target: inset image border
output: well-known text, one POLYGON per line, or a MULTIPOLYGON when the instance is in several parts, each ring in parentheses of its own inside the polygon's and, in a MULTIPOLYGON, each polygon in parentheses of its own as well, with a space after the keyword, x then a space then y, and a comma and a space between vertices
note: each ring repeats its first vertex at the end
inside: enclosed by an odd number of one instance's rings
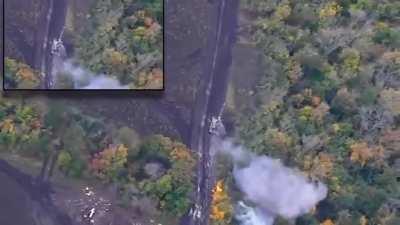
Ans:
MULTIPOLYGON (((5 92, 9 92, 30 91, 51 93, 54 92, 76 92, 74 91, 83 92, 121 92, 125 93, 130 92, 139 92, 143 94, 150 92, 154 93, 161 92, 165 90, 167 76, 165 75, 166 49, 165 15, 166 7, 165 0, 160 0, 162 5, 162 21, 161 25, 162 47, 162 68, 158 69, 162 71, 162 83, 160 88, 136 88, 138 87, 130 88, 99 88, 93 87, 85 88, 46 88, 50 85, 43 84, 46 82, 44 78, 45 74, 42 73, 41 80, 40 79, 41 84, 36 88, 11 88, 7 87, 6 77, 6 51, 7 37, 6 5, 8 1, 14 1, 12 0, 3 0, 1 5, 2 9, 2 39, 3 37, 2 46, 2 76, 2 90, 5 92)), ((48 44, 43 44, 42 49, 46 49, 46 51, 40 50, 36 45, 32 53, 32 62, 37 61, 35 62, 28 65, 38 70, 38 65, 46 64, 46 61, 52 60, 52 47, 57 46, 57 39, 53 39, 53 46, 50 47, 50 42, 48 39, 49 36, 54 36, 54 33, 63 33, 64 31, 65 23, 60 30, 60 25, 57 31, 51 31, 47 28, 42 28, 49 34, 43 42, 48 44), (41 61, 45 62, 40 64, 36 62, 41 60, 41 61), (41 54, 42 56, 40 60, 37 60, 41 54), (48 55, 46 57, 42 55, 48 55)), ((63 1, 66 5, 69 0, 45 0, 43 1, 51 5, 55 2, 62 4, 63 1)), ((80 67, 78 73, 92 73, 84 69, 84 71, 80 67)), ((50 21, 47 23, 55 24, 60 21, 50 21)), ((67 13, 65 8, 64 11, 59 11, 59 13, 65 13, 65 18, 67 13)), ((44 71, 43 67, 40 71, 44 71)), ((50 12, 47 16, 52 14, 50 12)), ((56 27, 58 25, 52 25, 56 27)), ((35 36, 35 41, 37 40, 35 36)), ((58 10, 62 9, 54 9, 58 10)))

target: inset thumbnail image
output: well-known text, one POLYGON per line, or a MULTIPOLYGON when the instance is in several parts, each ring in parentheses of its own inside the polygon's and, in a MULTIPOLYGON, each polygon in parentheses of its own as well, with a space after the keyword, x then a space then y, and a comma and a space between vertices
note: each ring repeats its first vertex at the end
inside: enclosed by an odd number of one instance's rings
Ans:
POLYGON ((4 0, 4 62, 3 89, 8 90, 62 90, 83 89, 106 90, 116 89, 147 90, 163 90, 164 86, 163 43, 164 5, 163 0, 4 0))

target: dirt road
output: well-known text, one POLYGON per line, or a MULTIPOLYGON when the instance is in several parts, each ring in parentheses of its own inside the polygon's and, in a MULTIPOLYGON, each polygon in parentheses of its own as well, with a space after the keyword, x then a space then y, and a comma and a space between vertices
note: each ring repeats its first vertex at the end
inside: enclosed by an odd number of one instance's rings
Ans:
POLYGON ((209 47, 205 56, 204 65, 204 72, 201 84, 201 88, 198 92, 195 108, 193 114, 191 148, 197 150, 200 158, 198 166, 196 195, 194 208, 192 209, 189 224, 198 225, 208 225, 209 221, 210 196, 214 181, 212 164, 213 160, 210 151, 210 142, 212 135, 209 130, 211 119, 220 116, 224 105, 229 76, 229 69, 232 58, 231 53, 233 44, 235 40, 235 34, 237 26, 237 22, 238 0, 220 0, 213 3, 218 10, 218 18, 215 22, 215 33, 210 31, 209 42, 209 47))

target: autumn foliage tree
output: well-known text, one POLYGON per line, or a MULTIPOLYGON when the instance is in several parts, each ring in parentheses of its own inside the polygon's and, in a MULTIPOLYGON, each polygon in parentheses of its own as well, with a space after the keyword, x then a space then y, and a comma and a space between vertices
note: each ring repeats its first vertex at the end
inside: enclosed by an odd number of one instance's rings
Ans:
POLYGON ((351 153, 350 156, 351 161, 360 163, 363 166, 369 161, 373 159, 378 159, 383 157, 383 153, 384 149, 380 146, 376 147, 369 147, 367 143, 363 142, 359 142, 351 145, 350 148, 351 153))
POLYGON ((115 146, 110 146, 95 155, 92 159, 90 163, 90 168, 94 175, 106 181, 111 181, 117 179, 120 171, 123 169, 127 161, 128 149, 123 145, 117 145, 115 146))
POLYGON ((320 224, 323 225, 335 225, 335 224, 331 219, 327 219, 325 220, 320 224))
POLYGON ((128 1, 94 1, 92 9, 90 13, 91 19, 84 32, 77 37, 78 43, 77 54, 81 64, 96 73, 116 78, 122 84, 135 89, 162 88, 161 84, 163 79, 160 75, 163 65, 162 55, 163 41, 163 34, 162 0, 140 1, 126 0, 128 1))
MULTIPOLYGON (((239 36, 239 40, 250 40, 261 55, 258 59, 264 64, 256 68, 259 74, 249 75, 255 80, 250 88, 253 93, 248 102, 241 102, 246 110, 229 112, 240 118, 234 121, 240 125, 239 136, 247 148, 258 154, 263 154, 281 159, 285 164, 302 168, 308 176, 322 180, 328 187, 329 193, 326 199, 318 205, 314 214, 309 214, 297 219, 296 224, 306 225, 399 224, 399 214, 393 213, 393 201, 397 202, 400 191, 394 173, 399 171, 400 121, 400 30, 398 19, 400 6, 399 1, 387 0, 347 0, 341 1, 323 0, 319 1, 305 0, 294 1, 254 0, 242 0, 241 8, 248 16, 248 22, 239 36)), ((233 81, 235 87, 242 87, 241 81, 233 81)), ((240 97, 233 96, 233 101, 239 101, 240 97)))
POLYGON ((28 65, 22 62, 18 62, 17 60, 9 58, 5 58, 5 73, 4 77, 5 87, 8 88, 15 89, 13 88, 28 89, 33 89, 38 88, 39 85, 41 80, 40 81, 40 76, 38 72, 33 69, 28 65))
POLYGON ((0 145, 2 149, 6 150, 10 150, 14 152, 18 152, 33 156, 41 157, 45 154, 46 150, 45 137, 46 139, 47 134, 45 130, 43 130, 43 123, 42 118, 38 111, 33 107, 26 105, 22 104, 20 105, 15 105, 11 107, 5 112, 3 112, 3 117, 0 121, 0 145))
POLYGON ((328 178, 331 174, 334 167, 334 158, 332 155, 325 153, 320 153, 318 156, 313 159, 311 168, 310 169, 310 173, 311 177, 314 177, 322 179, 323 178, 328 178))
POLYGON ((183 144, 179 142, 171 140, 170 138, 159 135, 154 135, 142 144, 142 148, 138 155, 144 160, 152 160, 157 159, 160 161, 168 162, 169 168, 158 180, 145 180, 141 182, 142 187, 145 192, 156 199, 160 208, 171 215, 180 216, 186 213, 191 204, 191 199, 190 195, 193 190, 193 172, 196 161, 192 151, 183 144))
POLYGON ((233 208, 229 194, 228 194, 226 185, 225 185, 223 180, 219 180, 214 187, 212 191, 212 195, 211 212, 210 217, 212 221, 212 224, 219 225, 225 225, 230 224, 230 222, 232 218, 233 212, 233 208))

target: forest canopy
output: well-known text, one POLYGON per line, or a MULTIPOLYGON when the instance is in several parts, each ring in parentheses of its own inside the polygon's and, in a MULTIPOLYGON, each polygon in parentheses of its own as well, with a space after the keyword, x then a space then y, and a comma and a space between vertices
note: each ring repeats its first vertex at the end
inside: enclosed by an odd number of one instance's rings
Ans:
MULTIPOLYGON (((327 184, 329 191, 328 197, 317 205, 315 210, 297 219, 295 224, 302 225, 333 224, 337 225, 368 224, 395 225, 400 223, 399 205, 400 201, 399 173, 400 169, 400 135, 400 109, 400 2, 395 0, 324 0, 320 1, 306 0, 241 0, 239 44, 250 46, 260 51, 263 71, 258 77, 248 97, 249 101, 240 106, 241 110, 233 109, 231 113, 235 115, 235 122, 239 127, 237 135, 244 145, 258 154, 279 158, 288 166, 299 168, 312 180, 318 179, 327 184)), ((291 222, 278 218, 276 224, 292 224, 291 222)), ((221 179, 229 176, 226 169, 222 169, 221 179)), ((236 195, 234 187, 229 189, 232 195, 236 195)), ((252 76, 247 73, 240 76, 252 76)))
POLYGON ((153 89, 162 88, 163 72, 163 1, 157 0, 142 0, 138 1, 134 0, 103 0, 95 2, 89 17, 89 22, 84 32, 76 39, 77 53, 80 63, 95 73, 102 74, 116 78, 123 85, 129 85, 130 88, 148 88, 153 89))

